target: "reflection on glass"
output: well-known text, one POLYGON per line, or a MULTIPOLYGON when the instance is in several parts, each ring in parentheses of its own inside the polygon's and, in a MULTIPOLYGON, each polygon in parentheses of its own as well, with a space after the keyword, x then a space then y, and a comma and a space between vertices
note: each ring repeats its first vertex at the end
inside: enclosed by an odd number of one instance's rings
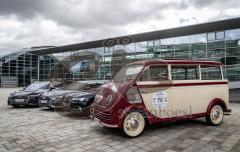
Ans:
POLYGON ((176 37, 175 40, 175 45, 180 44, 189 44, 190 42, 190 36, 184 36, 180 37, 176 37))
POLYGON ((80 69, 87 69, 89 66, 83 62, 90 59, 95 62, 92 65, 94 73, 91 77, 98 79, 112 79, 116 74, 125 64, 139 60, 150 59, 172 59, 176 58, 187 59, 204 59, 208 60, 219 61, 227 65, 226 69, 228 78, 231 81, 240 80, 240 29, 234 29, 236 30, 231 30, 207 33, 171 38, 151 40, 123 45, 116 45, 113 47, 102 47, 83 50, 67 50, 67 52, 56 53, 47 55, 38 56, 34 54, 20 52, 1 56, 0 61, 0 85, 1 85, 8 81, 17 81, 18 86, 25 86, 37 80, 43 81, 53 77, 55 81, 65 79, 70 82, 79 79, 86 79, 84 70, 80 69), (91 52, 92 56, 85 52, 91 52))
POLYGON ((217 39, 215 37, 215 33, 208 33, 208 41, 211 41, 217 39))
POLYGON ((145 42, 140 42, 136 43, 136 52, 143 52, 147 51, 147 41, 143 41, 145 42))
POLYGON ((153 47, 154 45, 154 41, 149 41, 147 42, 148 46, 149 47, 153 47))
POLYGON ((191 35, 191 43, 206 43, 207 41, 207 35, 205 34, 198 34, 196 35, 191 35))
POLYGON ((125 51, 128 52, 136 52, 136 47, 135 43, 131 43, 126 45, 125 46, 125 51))
POLYGON ((206 57, 207 41, 207 34, 198 34, 196 35, 191 35, 192 51, 192 58, 197 59, 205 59, 206 57))
POLYGON ((190 51, 190 36, 184 36, 182 37, 176 37, 175 40, 175 58, 183 59, 187 59, 191 58, 191 54, 192 54, 190 51))
POLYGON ((235 29, 233 30, 227 30, 225 33, 226 40, 235 40, 240 39, 240 29, 235 29))
POLYGON ((224 33, 225 32, 217 32, 216 35, 216 39, 219 40, 223 40, 225 36, 224 33))
POLYGON ((174 57, 174 45, 175 47, 174 42, 174 38, 170 38, 166 39, 161 39, 160 44, 161 42, 161 58, 166 59, 173 59, 174 57))

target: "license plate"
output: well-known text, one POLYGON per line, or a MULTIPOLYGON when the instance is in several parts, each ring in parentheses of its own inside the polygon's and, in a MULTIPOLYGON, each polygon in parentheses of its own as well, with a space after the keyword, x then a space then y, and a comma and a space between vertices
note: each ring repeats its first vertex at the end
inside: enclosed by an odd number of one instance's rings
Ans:
POLYGON ((39 102, 46 104, 47 102, 47 100, 42 100, 39 102))
POLYGON ((18 103, 20 103, 24 102, 24 99, 15 99, 14 101, 18 103))

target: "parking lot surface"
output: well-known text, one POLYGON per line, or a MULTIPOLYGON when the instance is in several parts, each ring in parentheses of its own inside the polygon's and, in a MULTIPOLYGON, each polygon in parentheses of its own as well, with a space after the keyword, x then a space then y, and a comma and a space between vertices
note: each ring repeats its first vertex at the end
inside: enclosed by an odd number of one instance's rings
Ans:
POLYGON ((192 152, 199 151, 206 152, 217 151, 215 152, 228 151, 240 152, 240 123, 239 119, 240 115, 240 103, 231 103, 231 108, 233 111, 231 115, 226 115, 222 124, 216 127, 207 125, 204 118, 190 121, 185 121, 170 123, 166 123, 149 127, 145 131, 140 137, 131 139, 126 137, 117 129, 110 129, 97 124, 97 123, 90 120, 87 116, 71 115, 60 115, 54 111, 40 108, 33 108, 27 107, 14 109, 14 108, 6 106, 6 104, 1 97, 0 118, 0 151, 27 151, 31 152, 36 151, 41 151, 45 152, 56 151, 62 152, 67 151, 74 151, 78 152, 83 151, 106 151, 110 152, 119 151, 143 151, 162 152, 166 151, 171 152, 177 151, 192 152))

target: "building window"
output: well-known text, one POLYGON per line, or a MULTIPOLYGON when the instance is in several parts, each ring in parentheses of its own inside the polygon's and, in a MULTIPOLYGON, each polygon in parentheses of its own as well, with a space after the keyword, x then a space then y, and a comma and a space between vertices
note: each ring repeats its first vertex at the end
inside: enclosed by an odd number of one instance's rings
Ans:
POLYGON ((212 41, 215 40, 215 33, 208 33, 208 41, 212 41))
POLYGON ((174 46, 175 46, 174 42, 174 38, 170 38, 166 39, 161 39, 161 57, 166 59, 170 58, 174 58, 174 46))
POLYGON ((125 51, 128 52, 136 52, 136 47, 135 43, 129 43, 131 44, 126 44, 125 47, 125 51))
POLYGON ((225 36, 225 34, 222 30, 221 32, 218 32, 208 33, 208 41, 220 40, 224 40, 225 36))
POLYGON ((216 39, 219 40, 223 40, 225 37, 224 32, 217 32, 216 35, 216 39))
POLYGON ((136 52, 145 52, 147 49, 147 41, 142 41, 144 42, 140 42, 136 43, 136 52))
POLYGON ((235 40, 240 39, 240 29, 235 29, 233 30, 227 30, 225 33, 226 40, 235 40))

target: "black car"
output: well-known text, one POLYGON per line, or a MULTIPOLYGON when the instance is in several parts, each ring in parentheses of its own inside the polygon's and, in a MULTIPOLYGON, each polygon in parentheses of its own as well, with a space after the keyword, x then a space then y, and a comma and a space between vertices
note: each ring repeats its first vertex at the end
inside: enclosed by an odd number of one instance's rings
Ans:
POLYGON ((60 102, 63 97, 67 94, 72 94, 76 93, 77 94, 80 92, 90 90, 94 88, 95 87, 101 86, 103 84, 107 82, 108 81, 102 80, 91 80, 87 81, 77 81, 68 86, 63 89, 57 89, 50 91, 48 91, 44 93, 40 96, 39 106, 41 107, 45 107, 52 108, 61 107, 62 105, 60 102))
POLYGON ((84 90, 77 92, 68 93, 64 96, 62 98, 60 103, 64 110, 69 111, 80 111, 80 112, 85 109, 87 110, 94 101, 94 99, 99 90, 100 86, 101 86, 108 82, 109 81, 103 80, 93 80, 95 81, 90 81, 84 82, 87 84, 84 90))
POLYGON ((39 98, 42 93, 48 91, 49 89, 53 89, 55 87, 59 85, 60 84, 55 83, 47 82, 49 81, 46 81, 42 82, 35 82, 31 84, 27 87, 22 90, 17 91, 13 93, 11 93, 8 99, 8 105, 10 105, 14 107, 18 107, 22 105, 39 106, 39 98))

